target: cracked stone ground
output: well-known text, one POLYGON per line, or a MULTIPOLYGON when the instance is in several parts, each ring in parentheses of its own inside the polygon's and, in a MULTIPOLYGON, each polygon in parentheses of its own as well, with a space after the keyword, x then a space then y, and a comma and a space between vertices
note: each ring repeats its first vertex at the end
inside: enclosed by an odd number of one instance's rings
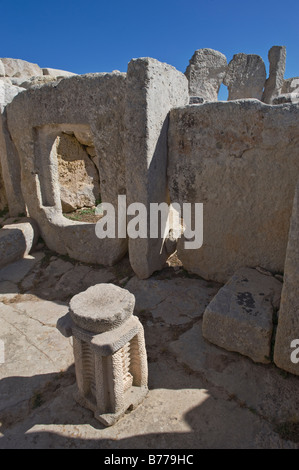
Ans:
POLYGON ((23 260, 10 265, 0 271, 0 338, 5 344, 5 361, 0 367, 0 448, 63 448, 136 449, 299 448, 299 413, 298 392, 299 378, 282 372, 273 365, 266 366, 254 364, 251 360, 215 347, 204 340, 201 333, 201 319, 205 308, 221 286, 187 274, 183 268, 173 263, 147 280, 139 280, 134 276, 127 258, 112 268, 86 265, 55 254, 42 247, 39 251, 23 260), (95 419, 90 411, 81 407, 74 401, 75 379, 71 340, 63 337, 56 329, 56 320, 67 312, 69 299, 77 293, 103 281, 125 287, 136 295, 136 313, 144 326, 149 366, 149 393, 143 404, 110 428, 105 428, 95 419))

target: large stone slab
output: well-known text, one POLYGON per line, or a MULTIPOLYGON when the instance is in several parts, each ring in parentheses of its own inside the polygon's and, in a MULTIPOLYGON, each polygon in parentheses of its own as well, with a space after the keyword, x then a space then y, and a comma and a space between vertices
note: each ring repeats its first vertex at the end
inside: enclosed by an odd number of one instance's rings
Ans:
POLYGON ((196 372, 211 384, 226 394, 229 400, 235 401, 238 407, 246 408, 256 415, 260 416, 272 423, 296 422, 299 416, 298 389, 299 381, 298 377, 290 376, 286 379, 285 374, 273 365, 267 365, 254 363, 246 357, 220 348, 205 340, 202 334, 202 321, 200 320, 189 330, 180 336, 178 340, 170 343, 170 349, 175 355, 177 362, 187 366, 187 370, 196 372))
POLYGON ((264 87, 266 79, 266 70, 265 65, 261 57, 257 55, 240 53, 235 55, 230 62, 225 76, 223 82, 228 87, 229 93, 228 100, 234 100, 248 98, 255 98, 260 100, 262 97, 264 87))
POLYGON ((11 139, 7 126, 6 106, 21 92, 25 89, 10 84, 4 81, 0 81, 0 168, 0 173, 2 172, 3 181, 2 192, 2 204, 5 205, 5 200, 6 198, 9 211, 11 216, 17 216, 22 213, 25 213, 25 206, 21 189, 20 164, 17 151, 11 139))
POLYGON ((269 363, 271 354, 271 342, 273 330, 273 317, 275 309, 278 309, 282 285, 280 281, 271 276, 264 275, 253 269, 247 268, 241 268, 216 295, 204 312, 202 329, 204 337, 212 343, 230 351, 234 351, 251 358, 254 362, 269 363))
POLYGON ((42 76, 43 74, 42 69, 36 64, 32 63, 19 59, 5 58, 1 58, 0 60, 4 68, 5 77, 20 77, 29 78, 33 76, 42 76))
POLYGON ((277 96, 282 93, 281 90, 283 86, 284 82, 284 78, 286 63, 286 46, 274 46, 269 50, 268 57, 270 65, 269 77, 266 82, 264 91, 262 101, 266 103, 271 104, 273 99, 277 96))
POLYGON ((0 231, 0 267, 1 267, 18 260, 29 254, 38 239, 39 233, 37 225, 33 219, 27 218, 21 218, 18 222, 5 225, 0 231))
POLYGON ((36 300, 35 302, 23 302, 19 304, 4 305, 0 301, 0 313, 1 329, 0 338, 4 344, 4 363, 0 365, 0 412, 2 425, 7 421, 13 423, 27 415, 32 405, 38 405, 39 394, 46 391, 51 381, 58 377, 60 372, 73 364, 73 353, 70 341, 60 335, 55 326, 58 318, 66 313, 69 308, 65 305, 59 305, 54 303, 36 300))
POLYGON ((44 240, 49 248, 61 254, 66 254, 82 262, 110 265, 118 261, 127 252, 127 240, 123 238, 107 238, 100 240, 95 234, 95 224, 71 221, 63 216, 61 202, 56 141, 64 132, 73 135, 77 132, 91 132, 97 155, 101 157, 99 161, 100 170, 102 202, 109 202, 115 207, 117 216, 117 207, 118 195, 126 193, 125 172, 125 162, 123 148, 123 124, 126 84, 126 75, 119 73, 91 74, 66 78, 57 83, 45 85, 36 89, 31 89, 19 94, 7 108, 8 124, 13 140, 20 155, 22 190, 29 213, 38 223, 44 240))
POLYGON ((48 68, 42 68, 42 71, 44 76, 59 77, 68 77, 76 75, 75 73, 70 72, 58 69, 48 68))
POLYGON ((161 269, 169 255, 163 243, 163 237, 149 239, 149 226, 150 204, 167 202, 168 198, 166 169, 167 171, 167 145, 168 113, 174 106, 185 105, 189 102, 187 78, 173 67, 151 58, 132 59, 128 66, 127 80, 125 125, 126 129, 125 140, 127 203, 143 203, 147 210, 147 226, 148 230, 147 238, 129 238, 129 251, 131 266, 139 278, 147 278, 155 271, 161 269))
POLYGON ((191 321, 202 316, 206 308, 219 289, 219 284, 208 283, 201 279, 179 278, 172 280, 159 280, 151 279, 141 280, 134 276, 125 286, 136 297, 136 310, 137 314, 143 311, 150 312, 155 321, 161 321, 169 325, 186 325, 191 321))
POLYGON ((211 103, 172 110, 170 115, 168 172, 171 201, 176 202, 203 203, 203 246, 198 249, 185 249, 183 236, 178 242, 178 256, 186 269, 208 279, 226 282, 239 267, 246 266, 252 267, 261 266, 273 272, 283 272, 294 193, 299 174, 298 144, 299 140, 299 107, 295 105, 268 106, 256 100, 211 103))
POLYGON ((274 360, 277 366, 294 374, 299 375, 299 362, 296 362, 299 354, 294 354, 295 358, 292 362, 291 355, 296 346, 290 344, 297 339, 297 347, 299 347, 299 302, 298 298, 299 288, 299 181, 298 183, 294 203, 290 227, 284 274, 284 282, 281 302, 278 319, 278 324, 274 352, 274 360))
POLYGON ((220 87, 226 73, 227 67, 227 58, 221 53, 212 49, 205 48, 197 50, 194 53, 185 72, 187 78, 189 83, 189 92, 190 96, 195 96, 200 97, 207 101, 217 101, 220 87))

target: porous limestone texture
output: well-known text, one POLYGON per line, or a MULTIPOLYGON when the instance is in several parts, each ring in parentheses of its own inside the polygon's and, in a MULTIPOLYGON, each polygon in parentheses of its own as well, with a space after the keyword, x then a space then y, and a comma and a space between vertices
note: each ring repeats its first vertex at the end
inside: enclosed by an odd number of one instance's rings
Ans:
MULTIPOLYGON (((145 204, 148 218, 147 224, 149 230, 150 203, 168 202, 167 179, 166 175, 167 165, 167 146, 168 114, 173 107, 185 105, 189 103, 188 82, 184 75, 171 66, 151 58, 132 59, 128 65, 127 80, 125 126, 126 130, 125 139, 126 171, 127 201, 128 205, 136 202, 145 204)), ((161 269, 169 255, 162 237, 150 238, 148 230, 148 238, 129 239, 129 251, 131 266, 139 278, 147 278, 156 270, 161 269)))
MULTIPOLYGON (((0 62, 1 62, 4 69, 4 77, 14 77, 18 78, 20 77, 25 78, 29 78, 33 76, 42 76, 43 74, 42 69, 36 64, 25 61, 20 59, 4 58, 0 58, 0 62)), ((0 69, 0 76, 1 74, 1 67, 0 69)), ((2 72, 3 74, 3 69, 2 72)))
POLYGON ((5 208, 8 204, 10 215, 13 216, 17 216, 22 213, 25 213, 25 206, 22 194, 20 182, 20 165, 18 155, 8 130, 7 125, 6 109, 5 108, 14 98, 20 92, 24 91, 24 89, 10 84, 4 81, 0 81, 0 210, 5 208), (2 172, 3 186, 1 180, 1 174, 2 172))
POLYGON ((292 92, 294 93, 289 93, 281 94, 274 98, 273 97, 272 103, 273 105, 277 105, 287 103, 295 104, 299 102, 299 93, 292 92))
POLYGON ((66 78, 57 83, 49 84, 37 89, 31 89, 18 95, 7 108, 8 125, 21 162, 21 175, 23 195, 30 215, 38 222, 42 236, 48 247, 61 254, 67 254, 76 260, 107 265, 111 265, 121 258, 127 251, 127 242, 125 238, 106 238, 101 240, 95 235, 95 224, 72 221, 63 217, 61 204, 56 139, 64 133, 73 134, 79 132, 90 133, 99 159, 102 201, 112 203, 117 214, 118 195, 126 193, 125 170, 125 161, 123 149, 123 129, 124 101, 126 86, 126 74, 118 73, 110 74, 91 74, 66 78))
POLYGON ((284 81, 281 90, 281 94, 292 93, 299 93, 299 77, 293 77, 295 78, 285 79, 284 81))
POLYGON ((186 269, 203 277, 221 282, 227 282, 237 269, 243 266, 253 267, 260 266, 274 272, 283 272, 294 193, 299 174, 299 106, 295 105, 268 106, 256 100, 210 103, 174 109, 170 112, 168 173, 171 201, 176 202, 203 203, 203 246, 197 250, 184 248, 184 236, 178 241, 178 256, 186 269))
POLYGON ((0 211, 1 211, 5 210, 8 206, 8 205, 5 188, 4 185, 2 173, 1 164, 0 165, 0 211))
POLYGON ((291 355, 294 350, 295 346, 290 344, 297 339, 297 349, 299 346, 299 302, 298 298, 299 288, 299 180, 298 182, 294 203, 290 227, 288 244, 284 272, 284 281, 281 302, 278 317, 278 323, 274 351, 274 361, 277 366, 285 370, 294 374, 299 375, 299 353, 295 354, 294 363, 291 359, 291 355))
POLYGON ((13 85, 18 86, 25 89, 34 88, 42 86, 47 83, 60 81, 63 77, 45 76, 36 76, 38 77, 32 76, 34 77, 26 78, 27 79, 21 78, 12 78, 11 81, 13 85))
POLYGON ((274 311, 279 305, 282 283, 273 277, 261 274, 257 270, 248 268, 240 268, 222 289, 221 288, 204 312, 202 330, 204 338, 217 345, 229 351, 234 351, 249 357, 255 362, 270 363, 271 349, 271 342, 273 330, 273 319, 274 311))
POLYGON ((58 162, 58 166, 60 190, 62 208, 63 212, 70 212, 83 207, 94 207, 100 196, 99 174, 95 165, 83 146, 79 143, 75 136, 63 134, 56 139, 56 150, 58 162))
POLYGON ((227 58, 221 53, 212 49, 205 48, 197 50, 194 53, 185 72, 187 78, 189 83, 189 92, 190 96, 197 96, 202 98, 207 101, 217 101, 220 87, 226 73, 227 67, 227 58))
POLYGON ((143 328, 137 317, 133 316, 135 301, 134 296, 124 289, 112 284, 98 284, 77 295, 71 300, 69 314, 59 319, 56 326, 65 337, 73 336, 74 353, 76 370, 77 392, 74 397, 81 405, 94 411, 95 417, 105 425, 110 426, 116 423, 127 411, 136 408, 143 400, 148 392, 147 384, 148 370, 143 328))
POLYGON ((248 98, 254 98, 260 100, 262 97, 264 87, 266 79, 266 70, 264 62, 259 55, 240 53, 233 56, 233 58, 230 62, 225 76, 223 82, 228 88, 229 92, 228 100, 234 100, 248 98))
POLYGON ((133 314, 135 303, 135 296, 126 290, 112 284, 98 284, 89 288, 85 291, 73 297, 70 303, 70 315, 74 322, 83 329, 96 333, 100 333, 111 330, 119 326, 133 314))
POLYGON ((269 77, 266 81, 262 101, 271 105, 273 98, 284 92, 281 91, 284 84, 284 78, 286 63, 286 46, 274 46, 269 50, 268 57, 270 65, 269 77))
POLYGON ((48 68, 42 68, 42 71, 44 76, 59 77, 68 77, 76 75, 74 73, 58 69, 48 68))
POLYGON ((38 228, 34 220, 29 218, 20 218, 15 224, 10 218, 0 231, 0 267, 1 267, 18 260, 29 254, 31 250, 35 245, 39 235, 38 228))

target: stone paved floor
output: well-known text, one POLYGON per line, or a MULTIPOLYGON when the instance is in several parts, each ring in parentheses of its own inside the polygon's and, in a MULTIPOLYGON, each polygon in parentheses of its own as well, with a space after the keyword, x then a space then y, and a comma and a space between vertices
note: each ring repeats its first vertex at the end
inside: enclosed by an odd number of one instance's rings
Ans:
POLYGON ((0 365, 0 448, 77 448, 124 449, 294 448, 299 449, 299 402, 298 398, 299 378, 284 373, 273 366, 258 365, 237 354, 227 352, 206 342, 201 335, 201 318, 205 308, 221 286, 187 274, 182 267, 171 265, 147 280, 138 280, 134 275, 126 258, 116 266, 108 268, 85 265, 52 253, 41 247, 40 251, 25 259, 0 270, 0 337, 5 347, 5 362, 0 365), (144 326, 149 366, 149 393, 143 404, 110 428, 104 428, 93 416, 91 412, 80 407, 74 400, 75 380, 71 341, 60 335, 55 326, 58 318, 67 312, 69 298, 90 286, 102 282, 111 282, 129 289, 136 297, 136 312, 144 326))

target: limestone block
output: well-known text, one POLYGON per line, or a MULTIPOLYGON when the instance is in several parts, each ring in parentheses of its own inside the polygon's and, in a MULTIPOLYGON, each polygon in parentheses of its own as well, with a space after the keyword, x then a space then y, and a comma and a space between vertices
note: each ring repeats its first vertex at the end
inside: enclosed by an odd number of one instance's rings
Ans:
POLYGON ((0 211, 2 211, 8 207, 7 197, 3 180, 1 164, 0 162, 0 211))
POLYGON ((278 318, 278 324, 274 350, 274 361, 277 366, 285 370, 294 374, 299 375, 299 363, 295 363, 291 361, 291 354, 294 350, 291 346, 292 341, 296 339, 299 340, 299 302, 298 298, 299 288, 299 181, 298 183, 294 203, 290 227, 288 244, 285 265, 284 276, 284 280, 281 303, 278 318))
POLYGON ((255 362, 266 363, 270 362, 271 341, 273 329, 273 320, 274 308, 279 306, 282 284, 276 278, 260 274, 257 270, 248 268, 240 268, 222 289, 221 288, 204 312, 202 329, 204 337, 212 343, 230 351, 234 351, 249 357, 255 362))
POLYGON ((86 207, 92 207, 96 205, 96 200, 99 199, 100 193, 99 176, 96 167, 84 148, 73 135, 63 134, 56 139, 56 149, 58 162, 58 166, 61 201, 63 212, 71 212, 79 208, 86 207))
POLYGON ((227 58, 221 53, 212 49, 200 49, 195 51, 190 61, 185 73, 189 83, 189 95, 201 97, 207 101, 217 101, 220 87, 226 73, 227 65, 227 58))
POLYGON ((281 90, 281 94, 292 93, 299 93, 299 77, 293 77, 295 78, 285 79, 284 81, 281 90))
POLYGON ((76 75, 75 73, 70 72, 58 69, 48 68, 42 68, 42 71, 44 76, 61 77, 68 77, 76 75))
POLYGON ((264 87, 266 79, 266 70, 265 65, 261 57, 257 55, 240 53, 235 55, 228 65, 227 72, 223 81, 224 85, 228 86, 229 93, 228 100, 234 100, 248 98, 254 98, 260 100, 262 97, 264 87))
POLYGON ((273 98, 272 103, 273 105, 277 105, 286 103, 290 103, 294 104, 299 103, 299 93, 292 92, 294 93, 289 93, 281 94, 273 98))
POLYGON ((0 168, 0 174, 2 171, 3 187, 0 182, 2 188, 2 205, 8 205, 10 214, 12 216, 17 216, 22 213, 25 213, 25 206, 21 189, 20 164, 17 151, 13 143, 7 127, 6 106, 21 92, 25 89, 10 84, 4 81, 0 81, 0 168))
POLYGON ((1 61, 4 67, 5 75, 7 77, 20 77, 29 78, 33 76, 42 76, 43 74, 42 69, 36 64, 32 63, 19 59, 5 58, 1 58, 1 61))
POLYGON ((35 77, 26 78, 24 81, 24 78, 12 78, 11 80, 13 85, 15 85, 25 89, 28 89, 45 85, 45 84, 57 81, 59 80, 58 77, 46 76, 39 76, 35 77))
POLYGON ((10 223, 4 226, 0 231, 0 267, 1 267, 18 260, 29 254, 38 239, 39 233, 37 225, 34 220, 27 218, 19 219, 17 223, 10 223))
POLYGON ((57 138, 64 134, 91 133, 96 153, 99 157, 102 201, 110 203, 115 207, 117 216, 117 207, 118 195, 126 193, 124 148, 123 143, 124 134, 123 129, 126 83, 126 74, 114 73, 112 74, 93 74, 70 77, 35 89, 31 89, 19 94, 7 108, 8 126, 14 143, 20 156, 22 189, 28 212, 38 223, 44 240, 49 248, 61 254, 67 254, 73 258, 84 262, 111 265, 118 261, 127 252, 127 239, 109 238, 101 240, 96 236, 94 224, 69 220, 64 217, 62 211, 59 178, 59 169, 56 148, 57 138))
POLYGON ((266 103, 271 104, 274 97, 275 97, 282 93, 281 90, 284 83, 284 78, 286 63, 286 46, 274 46, 269 50, 268 57, 270 65, 269 77, 266 82, 264 91, 262 101, 266 103))
MULTIPOLYGON (((150 203, 159 203, 166 202, 168 198, 166 170, 167 166, 167 140, 168 116, 170 109, 176 106, 189 104, 188 81, 184 75, 171 66, 151 58, 132 59, 128 66, 127 79, 125 125, 126 130, 125 139, 127 204, 138 202, 144 204, 147 209, 147 215, 150 215, 150 203)), ((170 253, 168 253, 161 237, 149 239, 149 233, 147 238, 129 239, 129 252, 131 265, 138 277, 147 278, 156 270, 161 269, 170 253)))
POLYGON ((4 65, 1 60, 0 58, 0 77, 5 77, 5 70, 4 65))
POLYGON ((268 106, 256 100, 210 103, 174 109, 170 112, 168 173, 171 202, 180 202, 203 203, 203 246, 199 249, 185 249, 183 236, 178 243, 178 256, 186 269, 208 279, 225 282, 242 266, 261 266, 273 272, 283 272, 294 192, 299 174, 298 144, 299 140, 299 107, 295 105, 268 106))

